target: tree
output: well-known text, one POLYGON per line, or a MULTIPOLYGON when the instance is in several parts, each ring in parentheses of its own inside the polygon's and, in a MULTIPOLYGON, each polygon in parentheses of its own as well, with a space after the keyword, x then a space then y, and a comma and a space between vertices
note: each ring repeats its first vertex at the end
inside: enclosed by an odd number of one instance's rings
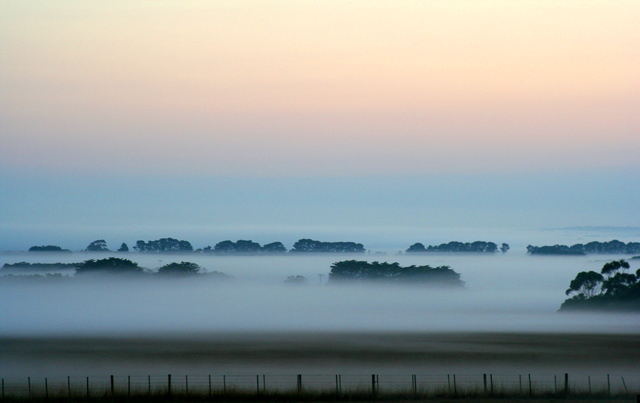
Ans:
POLYGON ((178 263, 171 263, 163 266, 159 268, 158 273, 159 275, 170 276, 188 276, 198 274, 201 270, 201 266, 195 263, 182 261, 184 262, 178 263))
POLYGON ((626 269, 629 269, 630 267, 629 263, 624 260, 620 260, 618 261, 614 261, 606 263, 602 268, 601 273, 609 278, 626 269))
POLYGON ((564 301, 559 311, 578 310, 599 310, 622 311, 640 311, 640 269, 634 274, 623 272, 631 266, 624 260, 606 262, 600 273, 594 272, 580 272, 571 282, 566 294, 574 296, 564 301))
POLYGON ((271 242, 273 243, 265 244, 262 248, 262 252, 267 253, 286 253, 287 251, 286 247, 280 242, 271 242))
POLYGON ((111 257, 111 258, 102 259, 94 260, 96 259, 91 259, 79 264, 76 269, 75 274, 87 274, 91 273, 98 274, 143 274, 143 269, 138 266, 139 265, 131 260, 111 257))
POLYGON ((502 243, 502 245, 500 249, 501 252, 504 253, 505 253, 510 250, 510 246, 506 243, 502 243))
POLYGON ((406 250, 406 252, 411 253, 419 253, 426 252, 426 248, 425 247, 422 243, 416 243, 412 245, 406 250))
POLYGON ((126 243, 122 243, 122 244, 118 250, 118 252, 129 252, 129 249, 126 243))
POLYGON ((569 288, 565 293, 567 296, 573 293, 581 296, 585 298, 590 298, 600 293, 604 277, 599 273, 592 271, 587 272, 579 272, 575 279, 571 281, 569 288))
POLYGON ((96 252, 107 252, 110 250, 107 248, 107 244, 106 241, 101 239, 102 240, 96 240, 92 242, 88 245, 86 249, 87 251, 96 252))

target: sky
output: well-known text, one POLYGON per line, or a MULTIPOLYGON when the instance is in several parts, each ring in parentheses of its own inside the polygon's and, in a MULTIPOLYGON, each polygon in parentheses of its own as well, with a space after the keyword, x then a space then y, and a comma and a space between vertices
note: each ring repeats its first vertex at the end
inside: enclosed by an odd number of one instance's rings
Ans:
POLYGON ((280 228, 323 228, 308 235, 331 235, 331 228, 438 227, 534 227, 598 225, 639 226, 640 136, 640 32, 637 28, 639 1, 361 1, 233 1, 1 2, 0 11, 0 250, 24 249, 32 244, 53 243, 63 232, 71 247, 87 243, 108 231, 124 233, 134 228, 150 240, 180 232, 188 238, 190 228, 245 231, 248 237, 280 228))

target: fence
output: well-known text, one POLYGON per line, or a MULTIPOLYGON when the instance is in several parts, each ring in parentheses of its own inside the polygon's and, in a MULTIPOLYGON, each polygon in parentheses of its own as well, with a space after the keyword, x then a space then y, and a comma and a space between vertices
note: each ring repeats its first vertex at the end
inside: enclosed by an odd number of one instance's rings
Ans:
POLYGON ((316 375, 176 375, 112 376, 23 378, 13 377, 2 378, 1 393, 2 399, 14 397, 48 397, 149 396, 215 396, 236 394, 251 395, 296 394, 301 395, 328 394, 343 396, 358 394, 373 396, 386 396, 395 395, 407 398, 422 398, 431 396, 454 397, 489 396, 519 396, 523 397, 564 396, 586 396, 603 397, 636 396, 640 391, 640 380, 608 375, 572 377, 567 373, 559 375, 503 374, 451 374, 441 375, 413 374, 409 375, 379 374, 356 375, 350 374, 316 375))

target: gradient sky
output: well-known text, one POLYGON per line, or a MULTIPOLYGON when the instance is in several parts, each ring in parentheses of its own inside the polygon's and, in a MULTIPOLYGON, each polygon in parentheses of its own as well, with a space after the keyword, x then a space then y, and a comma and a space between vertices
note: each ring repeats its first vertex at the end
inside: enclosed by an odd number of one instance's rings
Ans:
POLYGON ((6 245, 13 229, 25 225, 107 225, 124 216, 127 224, 171 226, 193 223, 212 227, 247 221, 263 225, 366 225, 480 225, 639 225, 640 141, 640 1, 627 1, 267 1, 3 2, 0 6, 0 182, 2 239, 6 245), (181 202, 191 206, 191 212, 166 220, 159 214, 178 210, 181 202), (148 206, 156 215, 131 213, 131 203, 148 206), (512 212, 483 220, 496 204, 512 212), (103 196, 90 207, 83 201, 88 190, 103 196), (211 207, 237 213, 203 214, 211 207), (313 211, 312 219, 301 213, 286 215, 290 210, 313 211), (357 220, 339 201, 359 211, 357 220), (295 195, 296 204, 273 195, 295 195), (465 193, 470 183, 486 183, 465 193), (175 190, 181 197, 163 197, 175 190), (381 197, 390 188, 396 195, 381 197), (190 192, 199 199, 188 201, 190 192))

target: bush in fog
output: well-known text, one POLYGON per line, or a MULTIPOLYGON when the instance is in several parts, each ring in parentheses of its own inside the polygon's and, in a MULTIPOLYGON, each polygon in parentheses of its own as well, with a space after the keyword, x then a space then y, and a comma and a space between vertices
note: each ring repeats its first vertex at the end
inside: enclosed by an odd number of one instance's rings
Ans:
POLYGON ((70 250, 61 248, 60 246, 52 245, 44 245, 42 246, 33 246, 28 249, 29 252, 71 252, 70 250))
POLYGON ((308 281, 306 277, 299 275, 295 275, 297 276, 288 276, 284 283, 288 285, 305 285, 309 282, 308 281))
POLYGON ((201 267, 198 264, 190 262, 184 262, 179 263, 170 263, 163 266, 158 269, 158 275, 167 276, 188 276, 197 274, 201 271, 201 267))
POLYGON ((560 306, 560 311, 577 310, 601 310, 624 311, 640 311, 640 269, 634 274, 625 272, 631 267, 625 260, 607 262, 599 273, 592 271, 579 273, 571 282, 569 287, 566 291, 566 295, 571 297, 560 306))
POLYGON ((136 263, 131 260, 111 257, 112 258, 100 259, 91 259, 77 265, 76 272, 75 270, 76 275, 91 274, 140 274, 144 273, 143 269, 136 263))
POLYGON ((447 266, 431 267, 427 265, 423 266, 414 266, 402 267, 398 263, 357 261, 355 260, 348 260, 334 263, 329 274, 329 283, 387 283, 410 284, 429 284, 460 287, 464 284, 460 279, 460 275, 447 266))

